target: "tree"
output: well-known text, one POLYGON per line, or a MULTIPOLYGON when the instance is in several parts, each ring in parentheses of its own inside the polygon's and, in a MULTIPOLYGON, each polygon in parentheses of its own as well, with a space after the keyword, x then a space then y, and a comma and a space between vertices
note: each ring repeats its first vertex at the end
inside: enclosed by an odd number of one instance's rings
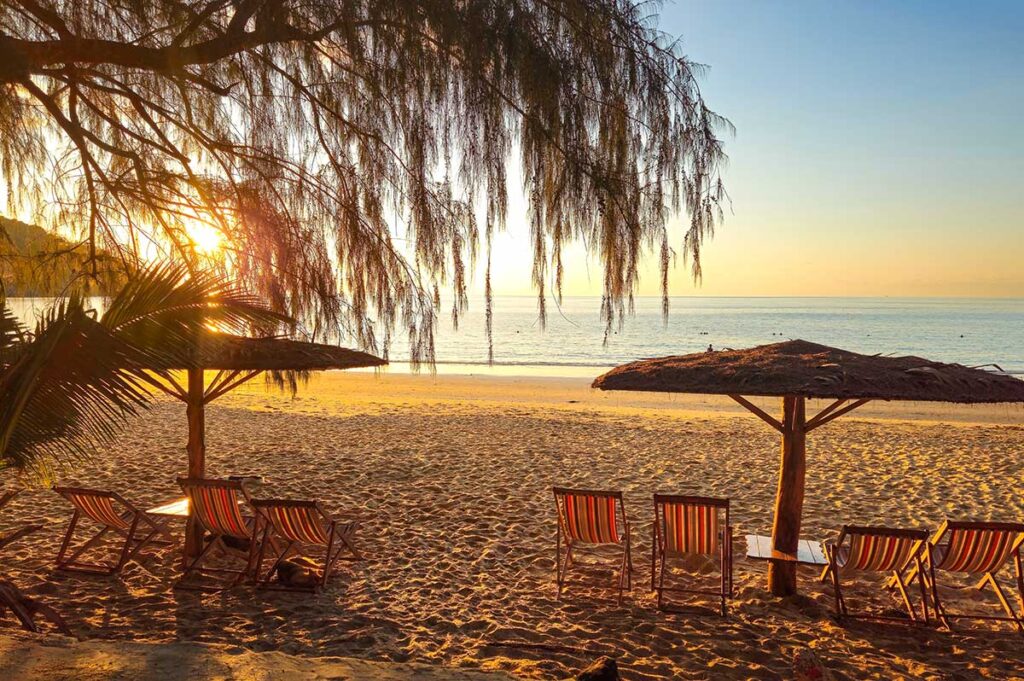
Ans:
POLYGON ((28 331, 3 303, 0 307, 0 470, 13 469, 42 480, 51 477, 55 467, 74 463, 113 441, 120 427, 150 401, 152 383, 163 373, 153 367, 190 365, 194 340, 211 326, 238 332, 275 327, 285 320, 219 277, 206 272, 188 273, 183 265, 156 264, 130 275, 99 320, 77 295, 59 301, 42 316, 32 333, 28 331))
POLYGON ((310 324, 314 335, 350 335, 365 347, 387 353, 396 325, 409 332, 413 361, 433 359, 433 336, 442 288, 452 293, 455 323, 466 306, 466 272, 485 241, 489 331, 491 242, 506 219, 510 159, 521 162, 533 248, 532 276, 543 320, 545 293, 561 293, 563 244, 581 239, 602 263, 603 316, 609 328, 626 313, 637 287, 639 259, 648 248, 659 252, 666 314, 668 273, 673 256, 666 223, 683 209, 690 215, 681 250, 699 278, 701 245, 721 218, 723 150, 716 133, 729 125, 706 106, 698 85, 699 67, 682 56, 678 44, 657 31, 650 3, 633 0, 0 0, 0 151, 11 197, 22 204, 52 202, 59 220, 76 225, 92 258, 102 246, 130 260, 152 247, 192 264, 212 258, 279 309, 310 324), (214 256, 200 252, 188 238, 188 226, 201 222, 223 234, 228 248, 214 256))

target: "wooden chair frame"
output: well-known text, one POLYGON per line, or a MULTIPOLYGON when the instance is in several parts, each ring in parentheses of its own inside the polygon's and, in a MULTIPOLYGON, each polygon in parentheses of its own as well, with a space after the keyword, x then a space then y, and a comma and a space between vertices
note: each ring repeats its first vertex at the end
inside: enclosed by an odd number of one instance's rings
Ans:
MULTIPOLYGON (((248 525, 248 536, 241 536, 225 532, 220 528, 210 527, 196 514, 195 520, 203 531, 210 534, 211 538, 197 555, 190 560, 187 554, 183 555, 183 573, 181 579, 176 583, 176 588, 204 591, 218 591, 238 585, 246 579, 254 577, 254 565, 258 540, 255 516, 244 516, 239 512, 242 518, 248 525), (249 548, 245 567, 241 569, 205 567, 203 563, 208 559, 215 548, 227 555, 237 551, 227 545, 223 539, 228 536, 249 540, 249 548), (185 583, 190 575, 233 576, 231 580, 220 586, 213 587, 185 583)), ((242 481, 238 480, 222 479, 178 478, 178 483, 190 500, 190 513, 195 514, 189 492, 190 487, 204 487, 230 489, 241 495, 242 500, 252 506, 252 501, 242 481)))
POLYGON ((257 513, 257 519, 262 529, 257 530, 261 535, 260 546, 256 556, 254 569, 258 588, 288 591, 316 592, 325 587, 337 561, 363 561, 363 557, 355 546, 355 532, 358 527, 358 521, 344 523, 334 517, 317 501, 276 499, 259 500, 255 499, 251 502, 257 513), (275 584, 271 581, 279 566, 292 552, 309 558, 309 553, 296 550, 301 546, 308 546, 308 543, 292 539, 281 530, 267 510, 273 507, 294 507, 314 510, 319 516, 328 539, 327 543, 320 545, 325 548, 321 578, 311 587, 275 584), (286 543, 282 549, 275 547, 276 557, 268 572, 261 573, 266 547, 272 538, 270 532, 275 532, 286 543))
MULTIPOLYGON (((720 599, 719 611, 722 616, 727 615, 727 600, 733 596, 733 542, 732 527, 730 523, 730 499, 683 495, 654 494, 654 520, 652 532, 651 581, 651 589, 658 594, 658 608, 665 610, 663 593, 678 593, 713 596, 720 599), (667 560, 671 556, 683 554, 670 554, 667 548, 667 541, 665 535, 663 507, 672 504, 683 504, 709 507, 713 507, 716 513, 724 511, 724 525, 720 525, 719 534, 719 556, 721 572, 721 584, 718 590, 665 587, 665 580, 667 560)), ((692 554, 696 555, 714 555, 712 554, 692 554)))
POLYGON ((871 613, 850 613, 842 592, 841 577, 844 567, 838 564, 838 554, 847 537, 855 534, 877 536, 906 538, 916 540, 917 544, 913 545, 905 563, 892 571, 885 583, 886 588, 898 590, 910 619, 910 623, 921 622, 911 601, 907 588, 915 578, 918 581, 923 612, 923 623, 928 624, 930 619, 925 581, 923 577, 924 554, 928 535, 927 530, 922 530, 873 526, 844 525, 837 540, 833 543, 827 543, 824 548, 828 562, 821 574, 820 579, 824 583, 831 577, 835 601, 834 606, 837 619, 841 620, 845 618, 882 621, 907 622, 901 617, 871 613))
MULTIPOLYGON (((1024 523, 950 521, 946 520, 927 543, 925 580, 929 585, 937 617, 947 629, 952 629, 951 620, 960 619, 1006 621, 1013 622, 1020 633, 1024 633, 1024 566, 1022 562, 1021 549, 1024 542, 1024 523), (1000 604, 1006 612, 1006 616, 999 616, 949 612, 941 602, 937 585, 936 570, 943 570, 942 565, 936 565, 934 551, 941 546, 947 534, 959 529, 968 530, 987 530, 1016 532, 1017 536, 1012 542, 1008 558, 993 569, 982 572, 982 578, 973 587, 982 592, 986 586, 991 586, 1000 604), (1022 613, 1015 612, 1002 588, 994 576, 1010 560, 1014 563, 1017 594, 1022 613)), ((964 574, 980 574, 967 572, 964 574)))
POLYGON ((99 575, 118 575, 127 562, 149 545, 168 545, 174 543, 165 521, 161 523, 114 492, 87 488, 57 486, 52 490, 66 499, 75 509, 56 557, 56 568, 63 571, 99 575), (125 523, 127 528, 118 527, 102 521, 81 510, 77 503, 71 499, 74 495, 91 496, 115 502, 125 509, 120 514, 111 502, 111 508, 125 523), (115 562, 87 562, 80 559, 87 551, 95 546, 111 531, 124 538, 115 562), (67 555, 76 529, 83 515, 103 526, 97 532, 67 555), (157 535, 164 535, 161 540, 157 535))
MULTIPOLYGON (((616 585, 618 592, 618 603, 621 604, 624 590, 631 591, 633 566, 631 556, 630 526, 624 505, 622 491, 592 490, 554 487, 553 491, 558 523, 556 538, 556 577, 559 599, 566 584, 569 570, 576 565, 573 554, 574 549, 578 549, 580 544, 590 544, 573 539, 565 526, 564 499, 567 495, 582 496, 589 496, 614 499, 622 519, 622 532, 618 532, 622 539, 616 543, 593 544, 596 546, 608 546, 617 545, 622 547, 622 553, 616 585), (564 560, 562 554, 563 536, 566 550, 564 560)), ((578 582, 590 586, 604 586, 591 582, 578 582)), ((618 531, 618 518, 615 525, 618 531)))

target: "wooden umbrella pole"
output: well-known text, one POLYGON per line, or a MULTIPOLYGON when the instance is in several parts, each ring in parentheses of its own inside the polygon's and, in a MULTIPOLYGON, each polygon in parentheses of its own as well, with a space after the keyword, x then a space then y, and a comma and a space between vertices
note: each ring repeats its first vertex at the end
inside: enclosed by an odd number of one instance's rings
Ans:
MULTIPOLYGON (((801 396, 784 396, 783 401, 783 432, 780 468, 772 535, 772 542, 774 550, 789 554, 796 554, 798 547, 805 487, 806 459, 806 421, 805 398, 801 396)), ((768 573, 769 589, 774 595, 785 596, 796 594, 796 563, 791 561, 770 561, 768 573)))
MULTIPOLYGON (((188 478, 203 478, 205 474, 205 418, 204 371, 200 369, 188 369, 188 376, 186 410, 188 425, 188 478)), ((187 522, 185 538, 185 557, 197 557, 202 548, 203 534, 202 528, 190 516, 187 522)))

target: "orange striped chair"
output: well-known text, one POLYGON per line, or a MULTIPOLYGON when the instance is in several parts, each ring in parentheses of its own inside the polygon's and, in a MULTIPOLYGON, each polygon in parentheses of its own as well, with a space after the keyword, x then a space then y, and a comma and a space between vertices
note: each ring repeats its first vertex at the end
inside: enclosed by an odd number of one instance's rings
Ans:
POLYGON ((966 522, 946 521, 928 542, 927 553, 927 577, 938 618, 949 629, 951 619, 969 619, 1011 621, 1024 634, 1024 569, 1022 565, 1021 548, 1024 543, 1024 523, 980 522, 966 522), (936 576, 937 571, 955 572, 982 579, 974 585, 979 591, 990 585, 1006 613, 1006 617, 988 615, 953 613, 947 612, 940 599, 936 576), (1011 559, 1015 568, 1015 579, 1018 600, 1022 610, 1021 615, 1015 612, 995 576, 1011 559))
POLYGON ((243 501, 252 504, 251 500, 242 482, 237 480, 179 478, 178 483, 188 498, 191 515, 203 530, 211 536, 197 557, 190 561, 187 556, 184 562, 182 580, 178 582, 179 587, 206 590, 208 587, 186 584, 187 577, 205 575, 218 576, 225 575, 233 577, 228 586, 240 583, 247 577, 253 577, 254 559, 258 551, 255 518, 243 515, 240 505, 243 501), (206 564, 216 548, 223 555, 236 556, 245 553, 245 568, 219 567, 210 567, 206 564))
POLYGON ((730 524, 728 499, 693 496, 654 494, 655 519, 653 524, 651 576, 651 589, 657 591, 659 609, 664 609, 664 593, 669 592, 716 596, 720 600, 720 611, 723 616, 727 613, 727 599, 731 597, 733 590, 732 567, 732 528, 730 524), (712 559, 718 559, 721 576, 720 588, 713 590, 664 586, 667 562, 670 558, 682 558, 691 556, 701 556, 712 559))
POLYGON ((618 599, 620 604, 624 590, 631 590, 632 565, 630 549, 630 527, 626 515, 621 491, 583 490, 555 487, 553 491, 558 519, 556 542, 556 576, 559 598, 566 583, 568 571, 575 566, 574 552, 602 546, 619 546, 622 550, 617 581, 618 599), (564 559, 562 547, 564 539, 564 559))
POLYGON ((359 523, 355 521, 342 522, 329 515, 318 501, 272 499, 274 500, 252 500, 262 527, 262 540, 255 567, 259 587, 315 592, 325 586, 336 562, 340 560, 360 561, 364 559, 355 546, 355 534, 359 523), (308 551, 299 551, 300 547, 317 547, 323 551, 323 568, 318 580, 312 586, 292 586, 279 583, 273 585, 272 580, 281 564, 291 553, 311 557, 308 551), (265 549, 271 538, 273 532, 286 543, 279 551, 271 568, 260 577, 265 549))
POLYGON ((148 546, 160 544, 165 545, 173 542, 165 522, 160 522, 134 506, 115 492, 75 487, 53 487, 54 491, 71 503, 75 510, 57 554, 56 567, 64 571, 109 575, 118 574, 127 562, 148 546), (111 532, 122 537, 113 553, 116 558, 111 562, 87 562, 80 559, 86 552, 95 547, 111 532), (68 555, 76 528, 84 517, 99 526, 98 531, 68 555))
POLYGON ((916 578, 919 584, 925 624, 929 622, 929 616, 925 584, 921 571, 928 532, 923 530, 848 525, 843 527, 836 542, 825 544, 825 550, 828 562, 821 575, 823 583, 831 577, 834 590, 836 616, 840 619, 847 617, 863 619, 905 621, 902 617, 868 613, 850 614, 842 593, 841 576, 862 573, 891 573, 887 586, 897 588, 912 622, 919 622, 918 617, 906 587, 916 578))

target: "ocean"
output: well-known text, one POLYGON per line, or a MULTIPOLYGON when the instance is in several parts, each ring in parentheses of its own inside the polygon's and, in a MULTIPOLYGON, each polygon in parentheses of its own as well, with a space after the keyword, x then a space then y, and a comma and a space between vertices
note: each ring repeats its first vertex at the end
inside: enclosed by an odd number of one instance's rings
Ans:
MULTIPOLYGON (((798 338, 868 354, 916 355, 936 360, 974 366, 994 364, 1009 372, 1024 376, 1024 298, 1002 299, 933 298, 673 297, 667 325, 661 315, 661 300, 656 297, 637 298, 635 314, 605 338, 598 297, 565 297, 560 308, 549 300, 547 324, 542 328, 533 296, 502 296, 494 300, 494 367, 488 367, 483 300, 474 300, 456 331, 443 311, 436 339, 437 370, 444 373, 489 372, 563 376, 594 374, 591 369, 606 368, 636 359, 704 351, 710 344, 714 349, 740 348, 798 338)), ((47 300, 13 298, 8 301, 15 313, 30 323, 47 300)), ((401 370, 409 355, 403 342, 397 341, 391 351, 392 368, 401 370)))
MULTIPOLYGON (((494 363, 508 374, 517 367, 554 375, 586 374, 573 369, 609 367, 637 359, 704 351, 710 344, 714 349, 741 348, 798 338, 867 354, 913 355, 971 366, 996 364, 1004 370, 1024 375, 1024 299, 679 297, 671 299, 667 325, 662 316, 660 297, 637 298, 635 314, 605 339, 598 297, 566 297, 560 309, 549 300, 546 329, 540 326, 535 297, 497 297, 494 302, 494 363)), ((446 365, 475 366, 488 364, 483 301, 473 301, 470 312, 462 319, 456 332, 445 319, 435 340, 438 371, 446 371, 446 365)), ((393 363, 409 356, 398 343, 391 354, 393 363)))

